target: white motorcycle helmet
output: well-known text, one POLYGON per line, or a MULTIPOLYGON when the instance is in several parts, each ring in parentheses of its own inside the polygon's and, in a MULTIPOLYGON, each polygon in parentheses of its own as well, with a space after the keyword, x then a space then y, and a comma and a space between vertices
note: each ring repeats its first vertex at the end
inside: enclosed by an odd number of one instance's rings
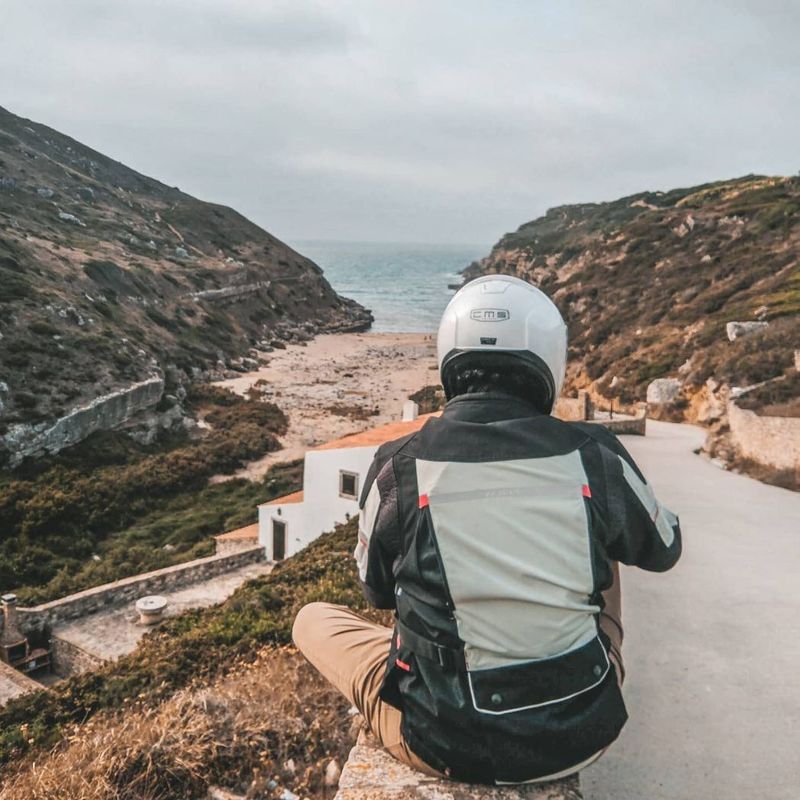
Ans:
POLYGON ((437 344, 440 375, 447 400, 454 396, 454 378, 464 365, 490 370, 505 369, 529 378, 538 386, 545 412, 550 412, 561 390, 564 379, 567 353, 567 328, 556 306, 541 290, 518 278, 504 275, 487 275, 469 282, 456 293, 445 310, 439 327, 437 344))

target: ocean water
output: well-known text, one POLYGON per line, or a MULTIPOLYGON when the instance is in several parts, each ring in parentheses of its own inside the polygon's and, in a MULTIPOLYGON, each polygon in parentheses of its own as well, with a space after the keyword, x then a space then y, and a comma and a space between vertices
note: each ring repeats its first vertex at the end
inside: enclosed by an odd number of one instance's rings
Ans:
POLYGON ((378 332, 432 332, 436 330, 443 310, 454 293, 447 284, 461 284, 460 270, 489 253, 490 245, 443 245, 315 241, 300 241, 291 245, 323 268, 326 277, 337 292, 372 310, 375 320, 372 330, 378 332))

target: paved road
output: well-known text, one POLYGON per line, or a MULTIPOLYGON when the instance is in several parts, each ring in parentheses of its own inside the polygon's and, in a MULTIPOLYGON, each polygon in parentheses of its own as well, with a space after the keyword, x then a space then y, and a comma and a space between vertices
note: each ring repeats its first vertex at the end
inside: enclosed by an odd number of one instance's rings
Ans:
POLYGON ((702 443, 704 433, 695 427, 648 421, 648 437, 621 437, 663 501, 680 516, 684 537, 684 555, 673 571, 660 575, 629 568, 623 570, 624 655, 627 671, 625 693, 630 719, 614 749, 581 776, 586 800, 791 800, 800 799, 800 495, 721 470, 691 452, 702 443))

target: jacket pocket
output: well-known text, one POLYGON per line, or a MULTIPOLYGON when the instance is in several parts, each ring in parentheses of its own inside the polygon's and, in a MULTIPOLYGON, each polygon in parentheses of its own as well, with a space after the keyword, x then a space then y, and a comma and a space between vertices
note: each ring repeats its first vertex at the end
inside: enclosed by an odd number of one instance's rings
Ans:
POLYGON ((598 636, 582 646, 552 657, 501 667, 468 672, 468 680, 473 704, 476 710, 484 714, 499 715, 533 709, 568 700, 596 687, 605 680, 612 668, 605 648, 598 636))

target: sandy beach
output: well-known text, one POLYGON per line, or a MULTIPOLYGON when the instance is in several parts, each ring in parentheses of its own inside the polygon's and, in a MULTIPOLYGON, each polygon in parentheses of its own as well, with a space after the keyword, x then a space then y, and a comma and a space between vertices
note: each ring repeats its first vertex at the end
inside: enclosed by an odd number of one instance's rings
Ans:
POLYGON ((435 335, 419 333, 355 333, 320 335, 306 345, 292 345, 265 355, 270 363, 260 369, 217 384, 243 395, 253 388, 266 400, 276 403, 289 417, 289 430, 282 438, 284 448, 248 465, 235 476, 257 479, 273 464, 302 457, 307 449, 326 441, 400 419, 403 404, 408 396, 424 386, 439 383, 436 361, 435 335))

